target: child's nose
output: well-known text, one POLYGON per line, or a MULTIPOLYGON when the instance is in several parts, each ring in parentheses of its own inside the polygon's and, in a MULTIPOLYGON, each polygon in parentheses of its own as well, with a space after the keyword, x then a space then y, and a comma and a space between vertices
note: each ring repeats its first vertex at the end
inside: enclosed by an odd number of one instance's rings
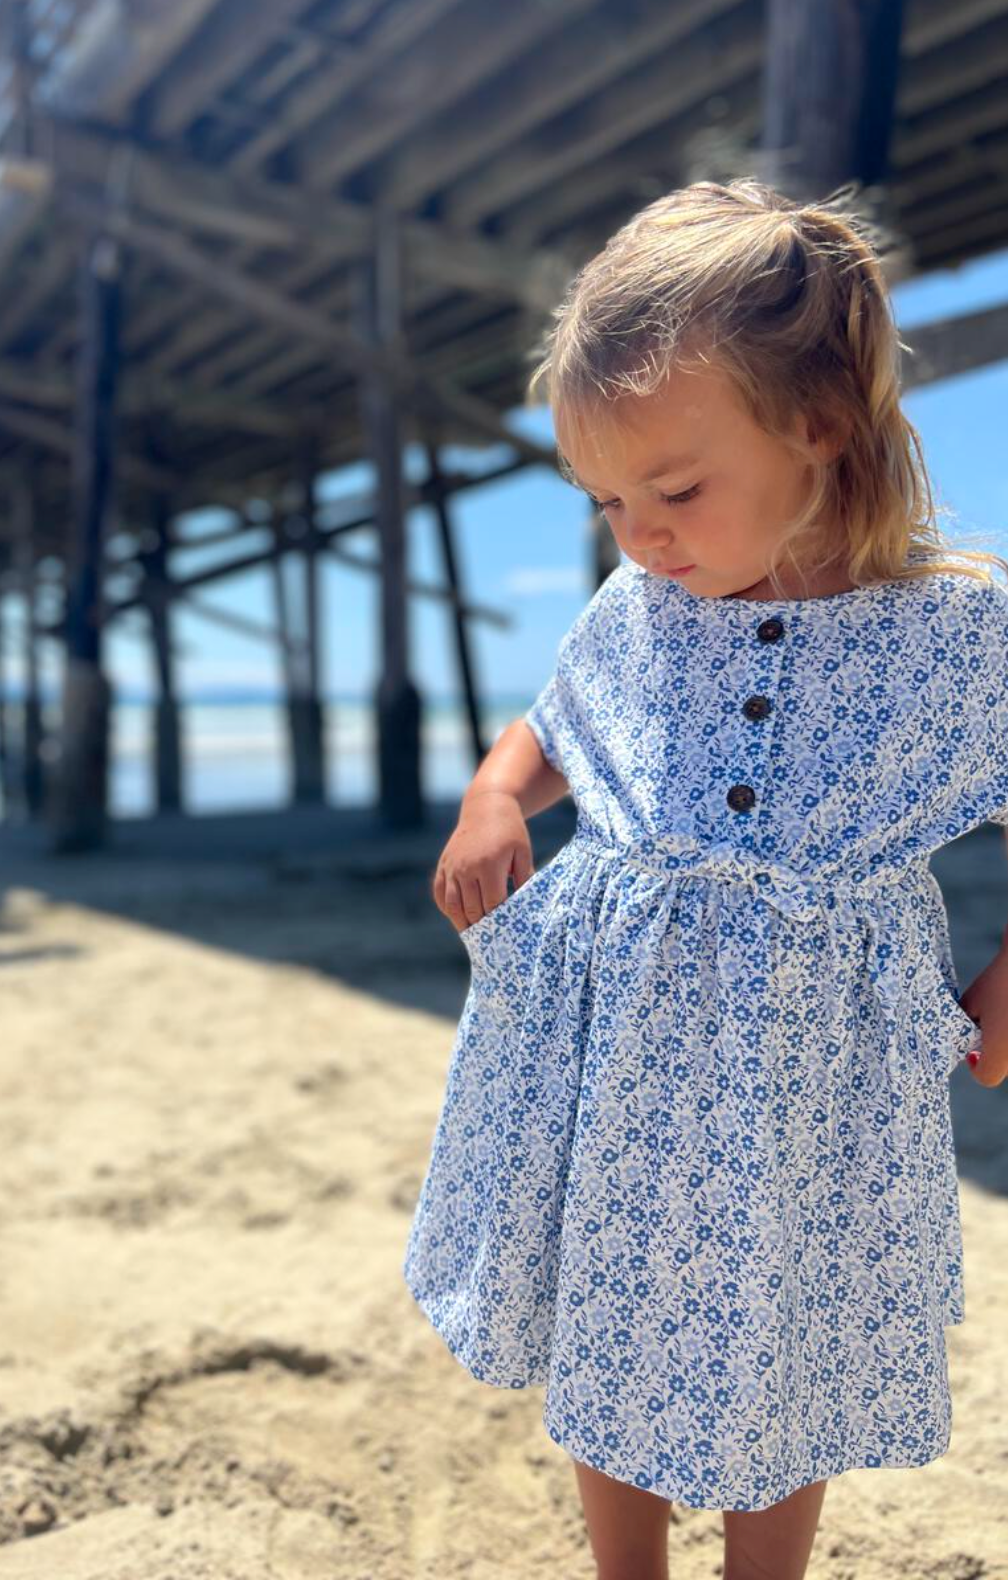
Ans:
POLYGON ((665 549, 671 544, 667 527, 657 523, 649 522, 647 518, 631 516, 628 511, 625 516, 625 527, 630 547, 642 551, 650 549, 665 549))

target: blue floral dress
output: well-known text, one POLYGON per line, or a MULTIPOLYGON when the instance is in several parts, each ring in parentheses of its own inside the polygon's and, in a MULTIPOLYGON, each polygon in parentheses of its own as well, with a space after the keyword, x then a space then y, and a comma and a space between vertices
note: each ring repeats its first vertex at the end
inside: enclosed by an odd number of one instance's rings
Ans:
POLYGON ((561 641, 555 671, 525 717, 549 762, 564 773, 578 812, 574 837, 512 894, 461 934, 472 972, 402 1270, 411 1293, 451 1351, 475 1378, 503 1389, 545 1384, 544 1428, 568 1453, 609 1475, 694 1508, 765 1509, 803 1485, 856 1467, 924 1465, 948 1449, 952 1420, 944 1328, 964 1320, 962 1240, 947 1078, 981 1036, 959 1000, 942 895, 927 856, 986 820, 1008 824, 1008 592, 950 570, 810 600, 710 599, 625 561, 610 574, 561 641))

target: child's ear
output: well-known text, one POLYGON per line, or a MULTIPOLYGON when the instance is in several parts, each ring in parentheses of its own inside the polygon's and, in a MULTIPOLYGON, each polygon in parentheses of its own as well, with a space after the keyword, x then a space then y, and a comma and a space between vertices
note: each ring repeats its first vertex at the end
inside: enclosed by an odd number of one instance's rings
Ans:
POLYGON ((849 427, 837 420, 830 426, 819 416, 805 418, 805 428, 807 443, 816 453, 819 460, 828 463, 837 459, 844 449, 849 435, 849 427))

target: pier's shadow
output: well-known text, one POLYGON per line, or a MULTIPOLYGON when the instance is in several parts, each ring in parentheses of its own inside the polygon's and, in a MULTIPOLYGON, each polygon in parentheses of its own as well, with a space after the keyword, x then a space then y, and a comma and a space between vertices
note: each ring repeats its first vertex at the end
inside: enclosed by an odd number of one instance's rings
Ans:
MULTIPOLYGON (((40 948, 31 937, 32 908, 44 903, 70 903, 268 962, 302 966, 394 1003, 457 1019, 469 981, 469 958, 452 925, 435 907, 431 890, 436 863, 457 819, 458 801, 430 803, 423 828, 397 831, 386 828, 371 809, 316 807, 192 817, 180 814, 111 821, 105 849, 76 855, 54 854, 46 830, 38 824, 0 826, 0 981, 5 966, 58 955, 79 959, 81 947, 68 921, 65 936, 40 948)), ((998 949, 1008 918, 1008 848, 1004 829, 989 823, 936 852, 931 865, 945 897, 959 985, 964 990, 998 949)), ((1008 1080, 995 1090, 982 1089, 962 1063, 951 1077, 952 1111, 961 1176, 1008 1195, 1008 1080)), ((576 824, 574 803, 569 799, 530 820, 535 864, 541 866, 570 838, 576 824)))

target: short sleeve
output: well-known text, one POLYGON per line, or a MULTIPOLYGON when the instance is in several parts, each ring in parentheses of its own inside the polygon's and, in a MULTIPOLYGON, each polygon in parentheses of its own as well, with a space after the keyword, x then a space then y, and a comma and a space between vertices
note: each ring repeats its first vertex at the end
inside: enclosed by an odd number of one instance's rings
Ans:
POLYGON ((585 698, 587 685, 598 671, 625 595, 627 570, 625 566, 618 566, 608 574, 560 641, 554 670, 532 705, 522 717, 535 736, 547 761, 570 781, 575 758, 582 756, 587 731, 585 698))
POLYGON ((566 672, 569 632, 561 644, 554 672, 523 717, 536 738, 545 758, 554 769, 563 774, 563 738, 565 727, 571 716, 572 695, 569 678, 566 672))
POLYGON ((979 746, 972 759, 972 781, 968 789, 977 811, 988 821, 1008 827, 1008 590, 998 581, 979 587, 964 633, 965 649, 971 691, 972 719, 979 746))

